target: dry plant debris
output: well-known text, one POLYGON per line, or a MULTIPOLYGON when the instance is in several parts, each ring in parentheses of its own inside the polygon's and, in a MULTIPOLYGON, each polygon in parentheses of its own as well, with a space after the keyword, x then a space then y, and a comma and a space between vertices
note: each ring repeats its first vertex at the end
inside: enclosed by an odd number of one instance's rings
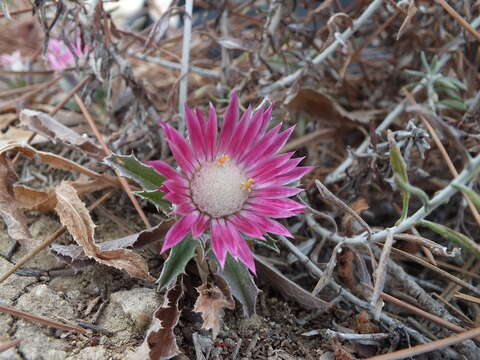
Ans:
POLYGON ((480 11, 474 1, 435 0, 344 0, 340 1, 234 0, 122 0, 113 4, 102 0, 0 0, 0 217, 0 359, 166 359, 174 356, 195 359, 479 359, 480 317, 480 101, 478 72, 480 11), (149 330, 137 324, 139 319, 152 319, 149 330))

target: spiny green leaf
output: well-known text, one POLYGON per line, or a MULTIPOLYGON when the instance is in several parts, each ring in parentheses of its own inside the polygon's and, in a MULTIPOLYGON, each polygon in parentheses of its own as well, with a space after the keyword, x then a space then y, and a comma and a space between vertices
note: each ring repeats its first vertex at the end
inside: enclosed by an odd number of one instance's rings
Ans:
POLYGON ((471 189, 463 185, 452 184, 453 187, 461 191, 474 205, 479 211, 480 209, 480 194, 479 194, 471 189))
POLYGON ((242 304, 245 316, 253 316, 255 313, 256 301, 259 291, 255 284, 252 276, 248 270, 240 261, 235 261, 228 253, 224 268, 219 274, 228 284, 234 297, 242 304))
POLYGON ((139 161, 133 154, 128 156, 112 154, 103 161, 108 165, 119 170, 123 176, 127 177, 135 181, 141 185, 144 190, 157 190, 164 182, 165 178, 161 175, 153 168, 139 161))
POLYGON ((153 190, 155 191, 141 191, 135 192, 135 194, 151 202, 156 206, 157 210, 167 213, 170 212, 172 206, 170 202, 167 200, 163 199, 164 194, 163 192, 158 190, 153 190))
POLYGON ((429 228, 443 237, 447 240, 452 242, 471 254, 480 259, 480 246, 471 239, 463 234, 451 229, 448 227, 440 224, 425 220, 420 222, 421 225, 429 228))
POLYGON ((172 248, 168 257, 163 266, 160 276, 156 282, 158 291, 159 291, 168 286, 175 281, 177 277, 185 271, 185 268, 189 261, 194 257, 196 248, 200 245, 199 240, 195 240, 188 236, 183 240, 172 248))

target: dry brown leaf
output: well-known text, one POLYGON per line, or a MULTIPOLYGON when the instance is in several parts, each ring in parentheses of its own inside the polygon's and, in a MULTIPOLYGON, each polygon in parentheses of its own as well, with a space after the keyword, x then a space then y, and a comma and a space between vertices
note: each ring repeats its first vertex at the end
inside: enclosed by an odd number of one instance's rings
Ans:
POLYGON ((2 131, 8 128, 10 124, 16 120, 17 118, 17 114, 13 113, 3 113, 5 114, 0 114, 0 131, 2 131))
POLYGON ((86 207, 79 197, 74 187, 67 183, 63 183, 56 188, 57 205, 55 209, 62 223, 67 229, 75 240, 83 249, 87 256, 94 259, 98 262, 127 272, 130 276, 144 280, 150 281, 154 280, 148 272, 148 267, 144 259, 139 255, 130 250, 125 249, 111 250, 104 251, 95 243, 94 236, 94 224, 86 207))
POLYGON ((28 109, 24 109, 20 114, 20 125, 26 128, 42 135, 48 138, 55 143, 57 140, 66 145, 75 147, 84 152, 95 157, 100 158, 104 157, 104 151, 87 138, 82 136, 68 127, 62 124, 48 114, 43 112, 28 109))
POLYGON ((365 110, 349 112, 340 105, 330 96, 320 91, 306 88, 298 91, 292 99, 288 101, 288 107, 291 109, 304 111, 313 116, 326 121, 333 126, 340 127, 347 125, 354 127, 359 124, 367 125, 370 121, 374 119, 376 115, 384 111, 378 110, 365 110))
MULTIPOLYGON (((54 210, 57 202, 57 198, 54 189, 50 189, 46 191, 39 190, 28 187, 24 185, 16 184, 13 188, 16 200, 21 208, 27 210, 31 210, 45 212, 54 210)), ((102 190, 110 186, 111 185, 102 180, 98 179, 96 179, 89 181, 70 181, 64 182, 75 188, 79 196, 91 193, 95 191, 102 190)))
POLYGON ((233 299, 229 293, 228 288, 225 283, 224 289, 228 290, 228 294, 226 294, 216 285, 207 282, 196 288, 199 294, 194 307, 193 311, 201 314, 203 321, 202 328, 207 330, 212 329, 213 338, 216 338, 220 329, 221 322, 223 315, 223 308, 234 309, 235 304, 233 299))
MULTIPOLYGON (((98 245, 102 251, 123 249, 130 248, 138 249, 146 246, 164 238, 165 234, 172 225, 172 221, 165 221, 150 229, 120 238, 103 242, 98 245)), ((51 244, 50 249, 54 256, 61 261, 70 265, 75 268, 79 269, 94 264, 94 261, 87 257, 81 246, 73 245, 67 245, 51 244)))
POLYGON ((16 240, 28 250, 34 247, 34 243, 27 226, 27 219, 23 213, 17 201, 15 201, 13 190, 13 184, 17 181, 17 177, 8 160, 3 154, 0 154, 0 215, 5 222, 9 236, 14 240, 16 240))
POLYGON ((175 286, 171 287, 166 293, 164 303, 154 314, 152 322, 147 332, 147 336, 141 346, 132 354, 127 358, 130 360, 164 360, 172 358, 180 353, 179 349, 177 345, 175 335, 173 331, 177 324, 180 316, 180 312, 178 307, 179 301, 183 295, 183 276, 179 276, 175 286))
MULTIPOLYGON (((9 144, 13 142, 17 143, 26 144, 31 137, 33 133, 32 131, 22 129, 12 126, 10 126, 6 132, 0 135, 0 147, 9 144)), ((30 142, 32 144, 37 144, 44 143, 48 140, 44 137, 39 135, 34 137, 30 142)))
POLYGON ((278 271, 273 265, 269 263, 267 259, 255 254, 255 259, 258 270, 258 274, 272 286, 283 294, 287 299, 292 299, 308 310, 325 311, 331 307, 331 304, 310 293, 278 271))

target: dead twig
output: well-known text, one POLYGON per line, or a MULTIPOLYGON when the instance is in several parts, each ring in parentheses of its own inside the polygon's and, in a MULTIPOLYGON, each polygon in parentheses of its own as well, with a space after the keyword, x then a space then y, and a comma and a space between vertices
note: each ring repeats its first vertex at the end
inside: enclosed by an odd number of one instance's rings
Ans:
POLYGON ((425 344, 418 345, 407 349, 400 350, 395 352, 372 357, 371 357, 366 360, 396 360, 408 358, 416 356, 422 354, 430 352, 444 349, 448 347, 473 338, 480 336, 480 328, 476 328, 471 330, 467 331, 442 339, 425 344))
POLYGON ((66 324, 53 320, 40 316, 29 313, 22 311, 10 306, 6 305, 0 304, 0 311, 11 315, 17 317, 37 323, 47 326, 65 330, 72 331, 83 334, 87 334, 87 331, 82 328, 75 325, 66 324))

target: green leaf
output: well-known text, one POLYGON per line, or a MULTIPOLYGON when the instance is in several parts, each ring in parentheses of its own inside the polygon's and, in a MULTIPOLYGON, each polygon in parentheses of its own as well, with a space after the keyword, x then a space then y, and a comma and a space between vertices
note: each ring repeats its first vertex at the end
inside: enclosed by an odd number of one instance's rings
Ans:
POLYGON ((171 210, 172 205, 171 204, 168 200, 164 200, 163 197, 165 195, 162 191, 156 190, 152 191, 141 191, 135 192, 136 195, 148 200, 156 206, 157 210, 166 213, 170 212, 171 210))
POLYGON ((451 229, 448 227, 440 224, 425 220, 420 222, 421 225, 429 228, 433 231, 437 233, 447 240, 452 242, 473 255, 478 259, 480 259, 480 246, 471 239, 463 234, 451 229))
POLYGON ((458 190, 459 190, 472 202, 477 209, 478 210, 480 210, 480 194, 479 194, 471 189, 463 185, 452 184, 452 186, 458 190))
POLYGON ((433 72, 432 71, 432 69, 426 58, 426 56, 424 52, 422 50, 420 53, 420 58, 423 66, 425 70, 429 73, 433 72))
POLYGON ((422 78, 426 75, 424 74, 426 73, 418 71, 414 70, 405 69, 404 72, 410 75, 415 76, 422 78))
POLYGON ((402 213, 400 218, 397 223, 401 222, 408 216, 408 212, 410 196, 410 192, 405 190, 406 186, 409 185, 407 170, 406 164, 396 143, 394 139, 393 134, 390 130, 387 134, 390 147, 390 162, 392 169, 394 173, 394 178, 397 185, 400 188, 402 196, 402 213))
POLYGON ((165 178, 161 175, 153 168, 139 161, 133 154, 128 156, 112 154, 103 161, 110 166, 119 170, 121 175, 136 181, 145 190, 157 190, 164 182, 165 178))
POLYGON ((229 286, 233 295, 242 305, 245 316, 252 317, 255 313, 256 301, 259 291, 255 284, 255 283, 251 274, 245 266, 240 262, 235 260, 228 253, 224 268, 219 274, 227 283, 229 286))
POLYGON ((458 89, 466 90, 466 86, 463 83, 456 79, 451 77, 439 77, 439 78, 435 80, 435 85, 440 86, 454 90, 460 90, 458 89))
POLYGON ((421 189, 408 183, 404 183, 401 179, 397 179, 398 181, 398 185, 402 190, 407 192, 419 198, 422 202, 425 208, 428 209, 429 203, 429 198, 427 194, 421 189))
POLYGON ((468 109, 468 107, 461 101, 455 100, 457 99, 446 99, 438 102, 438 104, 443 105, 446 107, 451 108, 455 110, 463 111, 467 111, 468 109))
POLYGON ((261 240, 247 237, 248 240, 252 240, 253 241, 258 245, 273 251, 278 254, 280 253, 280 249, 277 245, 277 240, 271 236, 267 234, 264 234, 264 236, 265 240, 261 240))
POLYGON ((163 266, 160 276, 156 282, 158 291, 159 291, 168 286, 175 281, 177 277, 185 271, 185 268, 189 261, 194 257, 196 248, 200 245, 199 241, 195 240, 188 236, 183 240, 172 248, 168 257, 163 266))

